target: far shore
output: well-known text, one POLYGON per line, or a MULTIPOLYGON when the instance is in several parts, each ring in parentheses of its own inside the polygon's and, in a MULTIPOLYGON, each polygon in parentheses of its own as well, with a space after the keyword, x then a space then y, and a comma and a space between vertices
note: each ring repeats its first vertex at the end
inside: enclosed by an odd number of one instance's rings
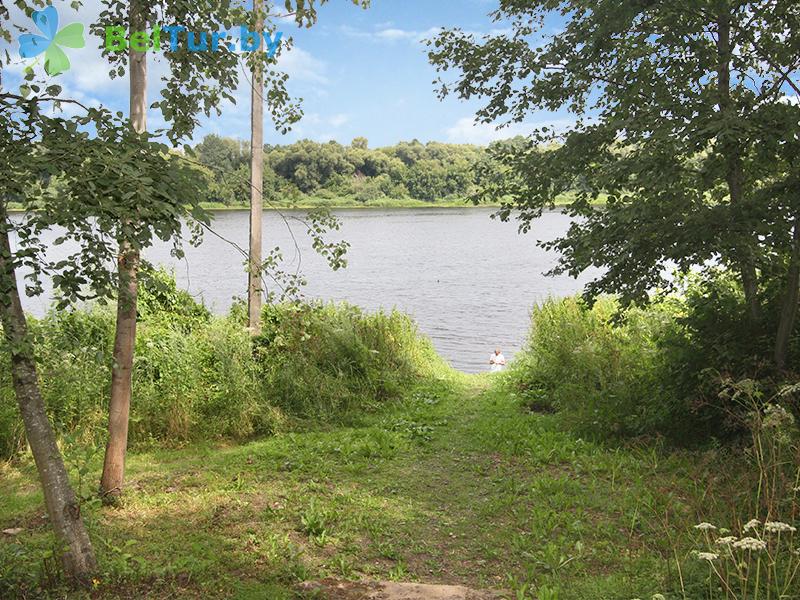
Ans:
MULTIPOLYGON (((309 210, 321 208, 334 209, 402 209, 419 208, 424 209, 447 208, 497 208, 501 207, 501 202, 481 203, 474 203, 468 200, 447 200, 432 202, 410 199, 395 199, 387 198, 374 201, 362 202, 349 198, 344 197, 333 199, 309 198, 293 203, 265 203, 263 211, 298 210, 309 210)), ((212 211, 236 211, 249 210, 249 205, 244 203, 234 205, 212 202, 205 202, 200 205, 205 209, 212 211)), ((564 195, 557 198, 554 203, 554 207, 564 207, 574 199, 570 196, 564 195)), ((26 212, 19 204, 11 203, 7 208, 8 213, 26 212)), ((592 203, 599 206, 605 205, 604 198, 592 203)))

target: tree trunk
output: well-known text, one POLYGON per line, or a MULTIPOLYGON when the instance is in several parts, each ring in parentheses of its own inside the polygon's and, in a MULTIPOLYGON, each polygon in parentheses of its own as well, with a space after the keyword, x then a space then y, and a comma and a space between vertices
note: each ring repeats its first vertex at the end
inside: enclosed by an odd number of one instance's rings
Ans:
MULTIPOLYGON (((128 241, 121 239, 118 262, 119 285, 112 373, 111 395, 109 409, 109 434, 100 486, 102 496, 109 500, 122 494, 132 388, 132 374, 136 332, 139 253, 128 241)), ((146 83, 147 71, 146 52, 138 52, 130 48, 129 53, 130 103, 130 118, 132 126, 139 133, 146 131, 147 92, 146 83)), ((130 31, 144 31, 147 25, 146 4, 141 0, 132 0, 129 9, 130 31)))
POLYGON ((777 331, 774 353, 774 360, 777 368, 781 370, 785 368, 787 358, 789 342, 793 332, 800 298, 800 215, 794 219, 792 252, 787 277, 786 291, 783 301, 780 319, 777 331))
MULTIPOLYGON (((262 244, 263 180, 263 75, 261 62, 254 62, 252 73, 251 106, 251 168, 250 189, 251 193, 250 210, 250 226, 248 284, 248 324, 252 335, 258 335, 261 331, 262 286, 261 279, 262 244)), ((259 37, 259 54, 263 46, 263 39, 261 35, 263 28, 263 13, 261 4, 262 0, 254 0, 254 10, 256 14, 256 32, 259 37)))
MULTIPOLYGON (((736 119, 730 93, 730 78, 732 51, 730 13, 727 11, 719 16, 717 48, 719 57, 718 74, 719 109, 725 118, 732 122, 736 119)), ((725 133, 720 140, 720 146, 726 162, 726 178, 729 191, 732 221, 737 220, 744 196, 744 175, 742 161, 742 152, 739 140, 725 133)), ((750 321, 753 325, 760 320, 760 302, 758 296, 758 277, 750 241, 744 235, 735 241, 735 250, 750 321)))
POLYGON ((32 344, 28 334, 25 316, 22 308, 15 275, 9 237, 10 226, 4 206, 0 204, 0 295, 0 319, 5 337, 10 347, 13 385, 24 425, 27 439, 33 455, 42 487, 47 511, 57 539, 63 546, 63 552, 60 557, 65 573, 83 583, 88 581, 97 568, 94 552, 80 513, 80 507, 70 483, 40 391, 32 344))
POLYGON ((108 437, 100 486, 102 496, 109 501, 121 495, 123 486, 128 434, 128 427, 132 387, 132 374, 136 327, 136 307, 138 264, 138 253, 129 249, 123 244, 118 264, 120 282, 117 306, 115 339, 113 357, 111 396, 109 408, 108 437))

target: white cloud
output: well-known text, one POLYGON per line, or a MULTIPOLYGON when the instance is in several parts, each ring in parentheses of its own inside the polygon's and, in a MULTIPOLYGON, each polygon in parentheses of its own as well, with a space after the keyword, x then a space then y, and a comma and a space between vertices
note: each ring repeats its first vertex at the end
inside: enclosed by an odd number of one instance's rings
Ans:
POLYGON ((387 40, 411 39, 417 36, 415 31, 410 31, 394 28, 387 28, 378 31, 374 34, 376 38, 387 40))
POLYGON ((326 75, 327 67, 326 63, 316 58, 306 51, 294 45, 291 50, 281 55, 278 61, 279 67, 289 74, 290 79, 324 85, 328 84, 329 80, 326 75))
POLYGON ((345 36, 356 38, 367 39, 376 42, 388 42, 409 41, 413 43, 417 43, 434 36, 441 31, 441 27, 434 27, 424 30, 409 30, 385 25, 379 26, 374 31, 369 31, 358 29, 348 26, 343 26, 339 29, 345 36))
POLYGON ((284 14, 286 15, 281 15, 274 19, 278 23, 289 25, 293 25, 297 26, 296 17, 291 14, 284 14))
POLYGON ((349 121, 349 115, 343 113, 339 113, 334 115, 330 117, 329 122, 332 126, 337 128, 340 127, 349 121))
MULTIPOLYGON (((404 29, 388 26, 377 26, 375 30, 369 31, 353 28, 349 26, 342 26, 340 29, 344 35, 351 37, 371 40, 375 42, 387 42, 408 41, 414 43, 419 43, 434 37, 444 30, 440 27, 431 27, 424 30, 404 29)), ((489 35, 491 36, 508 35, 513 31, 509 28, 496 28, 486 31, 476 31, 466 30, 464 33, 481 37, 489 35)))
POLYGON ((545 126, 558 131, 564 131, 574 124, 574 120, 566 118, 545 118, 536 122, 514 123, 499 129, 495 124, 478 122, 472 117, 465 117, 460 119, 452 126, 445 130, 448 141, 455 143, 467 143, 479 145, 486 145, 496 140, 507 139, 519 135, 528 136, 535 130, 545 126))

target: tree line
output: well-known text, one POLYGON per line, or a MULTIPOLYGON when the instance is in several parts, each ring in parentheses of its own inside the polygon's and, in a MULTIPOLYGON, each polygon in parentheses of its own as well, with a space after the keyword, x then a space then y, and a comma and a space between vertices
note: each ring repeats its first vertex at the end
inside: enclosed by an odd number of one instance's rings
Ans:
MULTIPOLYGON (((427 202, 465 199, 475 195, 481 182, 477 176, 482 162, 488 160, 486 148, 474 145, 434 142, 404 141, 392 146, 370 149, 366 137, 356 137, 348 146, 332 141, 323 143, 305 140, 286 145, 265 145, 263 162, 264 192, 269 200, 292 202, 309 196, 326 199, 347 198, 366 203, 380 198, 421 200, 427 202)), ((232 206, 245 204, 249 195, 248 186, 250 153, 249 144, 243 140, 211 134, 194 147, 197 159, 205 168, 209 180, 206 201, 232 206)))

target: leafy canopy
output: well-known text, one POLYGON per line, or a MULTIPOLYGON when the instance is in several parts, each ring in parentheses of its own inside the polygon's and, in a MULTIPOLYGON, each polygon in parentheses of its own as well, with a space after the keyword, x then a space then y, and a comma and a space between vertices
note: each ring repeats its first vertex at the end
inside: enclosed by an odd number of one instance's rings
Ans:
POLYGON ((565 132, 541 127, 526 144, 496 144, 481 196, 505 202, 498 215, 507 220, 515 210, 525 232, 560 192, 576 191, 567 211, 577 219, 565 236, 546 245, 562 252, 557 271, 576 275, 591 266, 601 267, 604 273, 587 287, 590 296, 605 291, 621 293, 626 300, 643 300, 652 287, 670 285, 663 275, 672 265, 683 271, 712 261, 730 266, 751 255, 761 274, 784 271, 791 244, 791 227, 800 210, 798 163, 800 110, 798 80, 800 49, 800 5, 790 0, 753 1, 703 0, 692 2, 614 2, 603 0, 503 0, 492 17, 506 32, 480 37, 457 29, 444 31, 430 41, 430 61, 441 71, 457 71, 455 79, 439 79, 441 95, 486 99, 477 117, 484 122, 521 122, 537 110, 568 110, 576 122, 565 132), (554 34, 549 17, 560 14, 565 25, 554 34), (741 199, 731 202, 731 182, 741 184, 741 199), (607 208, 596 211, 590 201, 607 196, 607 208))

